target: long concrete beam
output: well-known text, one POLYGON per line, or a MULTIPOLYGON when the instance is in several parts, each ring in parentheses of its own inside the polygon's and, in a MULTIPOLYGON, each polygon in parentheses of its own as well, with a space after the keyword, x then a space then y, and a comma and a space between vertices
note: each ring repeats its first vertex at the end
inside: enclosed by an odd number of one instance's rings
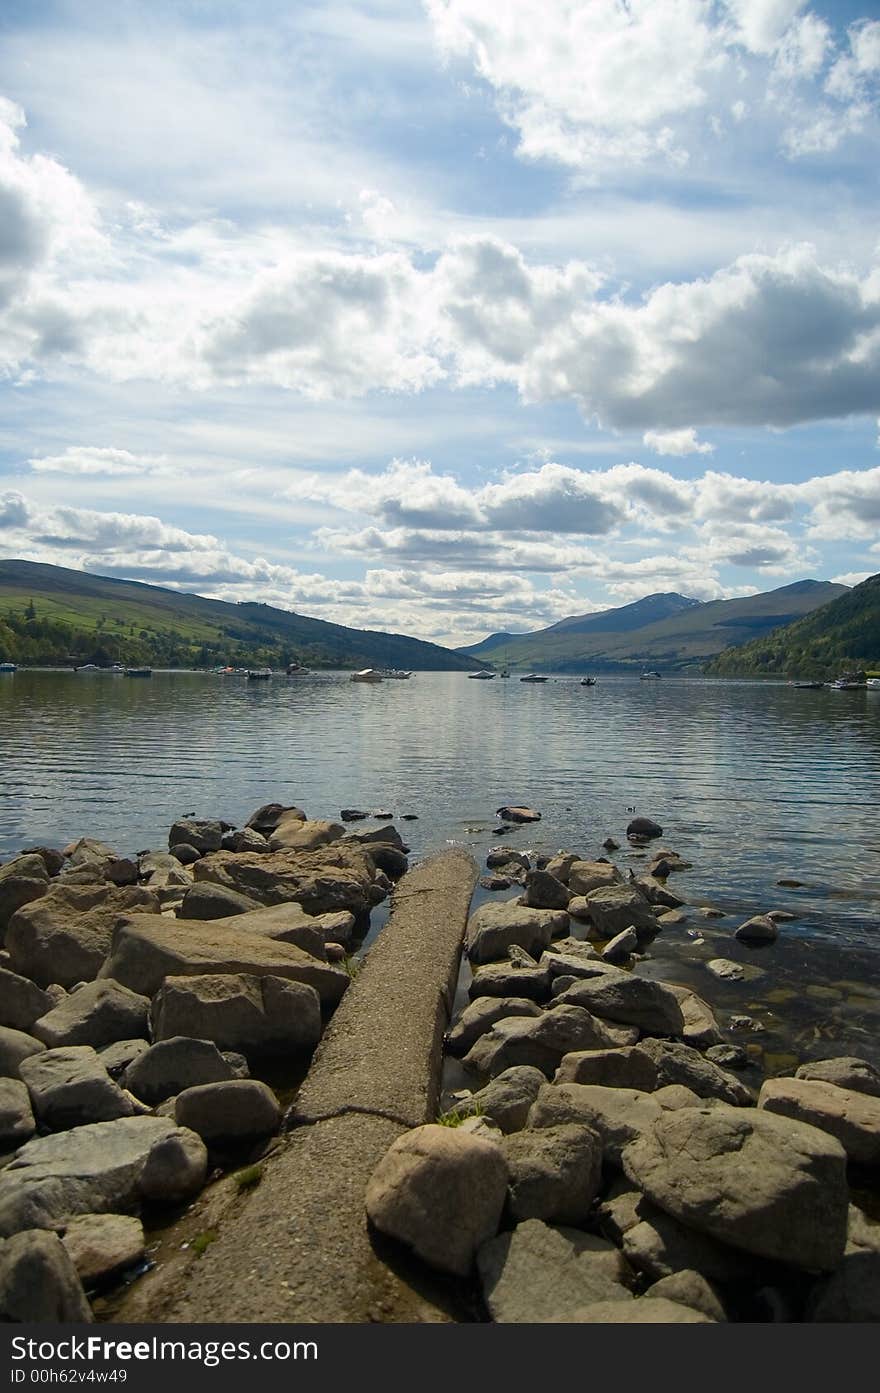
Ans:
POLYGON ((238 1198, 219 1224, 217 1237, 188 1271, 173 1301, 147 1318, 186 1322, 400 1322, 453 1320, 462 1315, 449 1283, 425 1275, 414 1265, 381 1256, 368 1230, 363 1191, 375 1166, 397 1135, 434 1118, 439 1093, 443 1034, 448 1023, 477 865, 467 852, 454 850, 436 855, 407 873, 394 891, 390 917, 330 1023, 288 1119, 289 1132, 279 1150, 267 1160, 262 1183, 248 1195, 238 1198))

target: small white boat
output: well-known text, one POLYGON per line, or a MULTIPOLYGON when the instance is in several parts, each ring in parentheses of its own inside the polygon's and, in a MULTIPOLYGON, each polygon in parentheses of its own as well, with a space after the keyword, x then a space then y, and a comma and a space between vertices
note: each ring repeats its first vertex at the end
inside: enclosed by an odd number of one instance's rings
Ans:
POLYGON ((866 688, 869 690, 880 690, 880 677, 869 677, 866 681, 866 688))
POLYGON ((654 670, 641 672, 640 680, 657 680, 661 678, 661 673, 654 670))
POLYGON ((296 677, 309 675, 311 670, 295 661, 288 664, 286 670, 287 677, 296 677))
POLYGON ((590 687, 595 686, 597 682, 596 678, 591 676, 587 676, 582 679, 580 685, 590 687))
POLYGON ((520 678, 520 681, 524 683, 543 683, 548 680, 548 676, 532 673, 520 678))
POLYGON ((124 675, 131 678, 148 678, 152 677, 152 668, 148 667, 140 668, 125 668, 124 675))
POLYGON ((866 683, 844 678, 840 678, 828 684, 831 689, 838 690, 850 690, 863 689, 866 687, 866 683))
POLYGON ((0 672, 7 673, 14 673, 17 669, 17 664, 10 662, 0 663, 0 672))
POLYGON ((351 681, 355 682, 370 683, 382 682, 383 676, 381 671, 376 669, 368 668, 351 673, 351 681))
POLYGON ((408 670, 389 669, 385 669, 380 671, 383 679, 404 680, 408 680, 412 675, 412 671, 408 670))
POLYGON ((469 680, 491 680, 495 678, 497 674, 493 671, 487 670, 483 670, 476 672, 468 673, 469 680))
POLYGON ((246 676, 248 681, 267 680, 271 678, 273 674, 271 669, 267 667, 262 669, 247 670, 246 676))

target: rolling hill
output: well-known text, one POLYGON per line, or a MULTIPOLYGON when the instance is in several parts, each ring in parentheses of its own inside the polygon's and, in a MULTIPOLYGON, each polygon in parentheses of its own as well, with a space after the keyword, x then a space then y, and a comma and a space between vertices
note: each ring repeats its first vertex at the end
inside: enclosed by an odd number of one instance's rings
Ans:
POLYGON ((847 586, 807 579, 760 595, 701 603, 674 594, 650 596, 636 604, 581 617, 526 635, 495 635, 482 643, 459 651, 494 665, 560 672, 607 671, 634 671, 647 666, 653 669, 671 671, 700 666, 731 646, 739 645, 796 620, 847 592, 847 586), (668 610, 662 617, 652 617, 653 610, 668 610), (648 622, 633 623, 643 616, 648 622))
POLYGON ((880 671, 880 574, 876 574, 807 616, 740 647, 726 649, 704 669, 711 675, 734 676, 765 676, 823 680, 835 678, 845 670, 880 671))
POLYGON ((282 666, 295 659, 310 667, 392 667, 419 670, 465 670, 480 666, 475 660, 431 643, 393 633, 354 629, 256 603, 231 603, 173 591, 156 585, 104 577, 65 568, 19 560, 1 560, 0 565, 0 660, 37 664, 80 662, 143 664, 174 667, 253 666, 282 666))

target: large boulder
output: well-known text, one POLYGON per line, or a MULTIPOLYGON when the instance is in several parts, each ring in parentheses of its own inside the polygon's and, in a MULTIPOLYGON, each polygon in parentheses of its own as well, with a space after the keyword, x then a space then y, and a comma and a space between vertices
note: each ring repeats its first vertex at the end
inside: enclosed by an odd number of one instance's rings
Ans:
MULTIPOLYGON (((86 1213, 125 1212, 138 1208, 143 1196, 141 1180, 153 1148, 184 1132, 169 1117, 135 1116, 75 1128, 71 1131, 33 1139, 18 1150, 12 1162, 0 1174, 0 1236, 31 1228, 55 1228, 66 1222, 71 1215, 86 1213)), ((203 1182, 208 1158, 202 1141, 190 1132, 184 1138, 201 1156, 201 1181, 192 1171, 188 1172, 189 1194, 194 1194, 203 1182)))
POLYGON ((697 1050, 680 1042, 644 1039, 639 1048, 653 1060, 657 1071, 656 1087, 678 1084, 690 1089, 700 1098, 714 1098, 735 1106, 750 1106, 754 1101, 751 1093, 739 1079, 707 1058, 697 1050))
POLYGON ((552 874, 546 870, 532 870, 527 873, 525 879, 525 892, 521 900, 524 906, 542 909, 565 910, 572 896, 566 886, 552 874))
POLYGON ((546 1085, 540 1090, 528 1115, 527 1124, 530 1128, 554 1127, 566 1123, 578 1123, 592 1129, 602 1140, 604 1160, 610 1165, 619 1166, 624 1149, 633 1141, 644 1135, 663 1114, 662 1107, 648 1094, 628 1088, 566 1083, 546 1085))
POLYGON ((467 928, 466 948, 469 959, 474 964, 482 964, 505 958, 510 947, 516 945, 534 956, 549 946, 554 933, 566 933, 568 926, 568 916, 563 910, 537 909, 509 902, 484 904, 470 917, 467 928))
POLYGON ((236 1077, 234 1068, 212 1041, 180 1036, 158 1042, 137 1057, 128 1067, 122 1077, 123 1086, 146 1104, 154 1106, 194 1085, 227 1081, 236 1077))
POLYGON ((570 1319, 572 1311, 588 1303, 601 1300, 630 1305, 633 1296, 625 1283, 632 1277, 624 1261, 610 1243, 575 1229, 552 1226, 533 1218, 484 1243, 476 1255, 484 1299, 494 1322, 531 1324, 570 1319))
POLYGON ((684 1024, 682 1035, 684 1042, 697 1048, 706 1048, 724 1043, 724 1038, 711 1008, 702 998, 689 988, 670 983, 666 986, 677 998, 683 1016, 684 1024))
POLYGON ((145 1238, 141 1220, 134 1216, 117 1214, 84 1214, 73 1217, 65 1227, 62 1241, 81 1281, 88 1288, 106 1282, 142 1261, 145 1251, 145 1238))
POLYGON ((543 966, 527 967, 510 961, 486 964, 475 969, 468 991, 469 997, 475 1001, 484 997, 509 998, 524 998, 539 1002, 547 1001, 551 988, 550 972, 543 966))
POLYGON ((32 1033, 49 1047, 73 1045, 90 1045, 97 1048, 122 1040, 144 1037, 147 1033, 150 1004, 149 998, 133 992, 112 979, 86 983, 34 1023, 32 1033))
POLYGON ((22 1061, 46 1049, 43 1043, 25 1032, 5 1027, 0 1027, 0 1077, 19 1078, 22 1061))
POLYGON ((703 1275, 695 1270, 685 1269, 660 1279, 645 1292, 646 1297, 674 1302, 700 1312, 710 1320, 722 1322, 727 1320, 726 1311, 717 1291, 703 1275))
POLYGON ((594 1048, 599 1049, 632 1042, 632 1033, 608 1025, 581 1008, 566 1004, 544 1012, 536 1018, 517 1017, 500 1020, 478 1039, 463 1061, 465 1067, 476 1072, 493 1076, 515 1065, 530 1065, 549 1075, 555 1072, 563 1056, 573 1051, 594 1048))
POLYGON ((484 996, 478 998, 464 1008, 447 1034, 446 1051, 454 1057, 460 1057, 468 1053, 477 1040, 491 1028, 497 1021, 518 1016, 536 1018, 542 1014, 540 1008, 535 1002, 524 997, 498 997, 484 996))
POLYGON ((468 1275, 478 1248, 497 1231, 506 1197, 508 1173, 502 1150, 496 1143, 462 1133, 457 1129, 428 1124, 403 1134, 393 1144, 374 1171, 367 1186, 365 1200, 368 1217, 378 1230, 403 1242, 431 1266, 460 1277, 468 1275))
POLYGON ((51 1010, 55 1004, 52 997, 27 978, 4 968, 0 968, 0 1026, 30 1033, 34 1022, 51 1010))
POLYGON ((843 1256, 847 1224, 846 1154, 838 1141, 813 1127, 763 1111, 717 1106, 666 1112, 625 1149, 622 1162, 627 1175, 659 1207, 688 1226, 745 1251, 811 1270, 833 1270, 843 1256))
POLYGON ((646 874, 636 878, 632 883, 639 892, 651 905, 667 909, 677 909, 685 904, 685 900, 668 889, 661 881, 651 874, 646 874))
POLYGON ((520 1130, 504 1137, 503 1148, 510 1175, 508 1199, 510 1213, 518 1222, 534 1218, 553 1223, 577 1225, 586 1221, 601 1180, 602 1144, 597 1134, 588 1127, 570 1123, 548 1128, 520 1130))
POLYGON ((651 1092, 657 1087, 657 1066, 651 1057, 638 1045, 613 1049, 572 1052, 563 1057, 554 1079, 554 1083, 571 1083, 609 1087, 620 1087, 643 1092, 651 1092))
POLYGON ((295 946, 235 926, 235 920, 193 921, 136 915, 125 920, 116 930, 111 953, 100 976, 110 977, 137 992, 153 997, 166 976, 198 976, 221 973, 284 977, 313 986, 324 1003, 337 1004, 351 980, 345 971, 323 963, 295 946))
POLYGON ((180 908, 179 917, 192 920, 212 920, 236 916, 258 908, 258 901, 229 888, 207 882, 190 883, 183 896, 180 908))
POLYGON ((336 843, 314 851, 281 850, 265 855, 246 853, 216 852, 203 858, 193 867, 196 882, 209 881, 238 891, 265 905, 274 905, 296 900, 307 913, 315 915, 347 909, 361 919, 367 917, 374 901, 375 865, 365 849, 354 843, 336 843))
POLYGON ((175 822, 170 829, 168 843, 170 848, 181 846, 190 846, 201 855, 220 850, 224 829, 223 825, 219 820, 207 819, 184 818, 175 822))
POLYGON ((198 976, 167 977, 154 998, 152 1007, 153 1037, 157 1041, 188 1034, 213 1042, 219 1050, 238 1051, 249 1057, 286 1054, 298 1050, 310 1050, 317 1044, 321 1033, 321 1013, 320 1000, 314 988, 304 983, 270 975, 207 974, 198 976))
POLYGON ((132 1099, 110 1077, 92 1046, 81 1045, 46 1050, 22 1062, 21 1077, 28 1089, 36 1118, 46 1128, 55 1131, 132 1116, 136 1110, 132 1099))
POLYGON ((867 1166, 880 1166, 880 1099, 824 1081, 793 1078, 775 1078, 765 1081, 759 1094, 758 1107, 770 1113, 796 1119, 830 1134, 842 1144, 850 1161, 867 1166))
POLYGON ((157 897, 148 889, 138 886, 118 888, 103 882, 91 885, 67 885, 55 882, 42 898, 19 909, 8 924, 6 943, 12 969, 44 986, 54 983, 67 987, 96 978, 110 950, 114 928, 121 918, 136 913, 142 916, 159 915, 160 906, 157 897))
POLYGON ((633 885, 609 885, 589 891, 586 896, 591 922, 598 935, 605 939, 612 939, 629 926, 635 929, 640 943, 648 942, 659 933, 660 927, 652 906, 633 885))
POLYGON ((606 861, 573 860, 568 869, 567 885, 574 896, 588 896, 592 891, 617 885, 623 883, 623 875, 617 867, 606 861))
MULTIPOLYGON (((229 917, 215 920, 219 925, 233 928, 237 932, 251 932, 280 942, 291 943, 316 958, 326 961, 325 943, 330 940, 337 941, 349 939, 355 923, 354 916, 345 910, 316 916, 308 915, 296 901, 274 906, 260 906, 229 917)), ((217 888, 206 884, 203 888, 213 890, 217 888)), ((187 917, 182 912, 180 918, 187 917)))
POLYGON ((88 1323, 94 1319, 80 1279, 72 1262, 57 1234, 38 1231, 17 1233, 0 1246, 0 1321, 31 1324, 88 1323))
POLYGON ((645 1033, 664 1035, 680 1035, 684 1027, 684 1021, 678 998, 661 983, 626 973, 587 978, 568 988, 558 997, 559 1001, 582 1007, 600 1018, 618 1023, 637 1027, 645 1033))
POLYGON ((630 1183, 622 1177, 596 1211, 601 1231, 618 1244, 630 1265, 653 1281, 661 1280, 684 1270, 696 1269, 710 1280, 724 1284, 747 1281, 754 1285, 760 1266, 755 1259, 681 1223, 654 1205, 637 1190, 625 1189, 630 1183))
POLYGON ((459 1111, 466 1113, 471 1112, 486 1119, 506 1134, 521 1130, 525 1125, 529 1110, 539 1090, 546 1082, 545 1075, 541 1071, 529 1066, 516 1066, 502 1072, 473 1094, 461 1106, 459 1111))
POLYGON ((43 896, 48 889, 50 878, 43 859, 36 854, 18 856, 0 867, 0 944, 9 921, 16 911, 26 904, 43 896))
MULTIPOLYGON (((798 1067, 795 1074, 796 1079, 818 1080, 875 1097, 880 1097, 880 1071, 863 1059, 855 1057, 837 1057, 831 1059, 809 1062, 798 1067)), ((28 1029, 23 1025, 20 1029, 28 1029)))
POLYGON ((278 1127, 282 1113, 275 1095, 265 1083, 251 1079, 238 1079, 233 1081, 202 1084, 185 1089, 176 1097, 174 1115, 177 1124, 196 1133, 209 1145, 223 1142, 253 1140, 271 1135, 278 1127))
POLYGON ((304 820, 287 813, 281 817, 269 840, 269 847, 272 852, 283 849, 292 850, 312 851, 337 841, 345 835, 346 829, 343 824, 325 820, 304 820))
POLYGON ((0 1154, 15 1149, 28 1141, 35 1131, 36 1127, 27 1087, 20 1079, 0 1078, 0 1154))
POLYGON ((301 809, 275 802, 260 806, 246 822, 246 828, 254 830, 266 838, 275 830, 281 820, 290 815, 297 817, 302 821, 306 820, 306 813, 301 809))

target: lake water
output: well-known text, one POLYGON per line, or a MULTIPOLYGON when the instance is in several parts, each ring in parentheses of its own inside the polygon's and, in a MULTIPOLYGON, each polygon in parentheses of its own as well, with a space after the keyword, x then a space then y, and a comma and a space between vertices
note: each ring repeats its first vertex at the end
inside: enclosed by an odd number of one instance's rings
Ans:
POLYGON ((623 833, 633 812, 652 816, 665 827, 662 841, 694 865, 669 883, 692 906, 713 905, 726 915, 710 922, 695 914, 657 938, 647 970, 691 982, 723 1013, 749 1013, 764 1029, 741 1037, 771 1072, 787 1054, 816 1057, 848 1051, 880 1060, 880 826, 880 693, 795 690, 784 685, 666 678, 656 682, 603 677, 593 689, 563 678, 532 686, 513 679, 473 682, 463 674, 416 673, 411 680, 355 685, 341 672, 249 684, 243 677, 157 672, 147 681, 100 673, 22 671, 0 678, 0 860, 33 843, 61 845, 82 835, 96 836, 123 852, 165 845, 169 826, 180 815, 216 816, 241 824, 259 804, 274 800, 301 805, 311 817, 334 817, 344 806, 416 814, 419 820, 398 824, 418 857, 451 844, 464 844, 481 860, 498 840, 494 810, 504 803, 525 803, 541 811, 543 820, 504 839, 535 854, 565 848, 595 855, 609 833, 623 844, 616 860, 639 868, 623 833), (777 907, 798 915, 769 950, 737 944, 732 931, 745 917, 777 907), (717 956, 732 957, 758 973, 742 983, 719 984, 704 965, 717 956), (779 879, 799 880, 797 888, 781 888, 779 879))

